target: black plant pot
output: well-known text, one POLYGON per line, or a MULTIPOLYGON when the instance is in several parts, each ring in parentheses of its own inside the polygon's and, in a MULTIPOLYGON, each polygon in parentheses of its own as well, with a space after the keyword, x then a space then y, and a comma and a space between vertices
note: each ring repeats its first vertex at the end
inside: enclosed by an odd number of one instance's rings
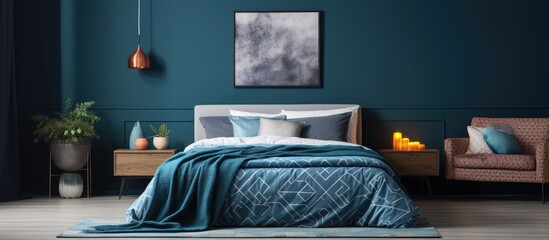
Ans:
POLYGON ((79 140, 75 142, 67 140, 54 140, 50 145, 51 156, 54 163, 58 168, 66 172, 73 172, 77 171, 81 169, 86 165, 87 161, 88 155, 91 149, 91 145, 90 141, 86 140, 79 140))

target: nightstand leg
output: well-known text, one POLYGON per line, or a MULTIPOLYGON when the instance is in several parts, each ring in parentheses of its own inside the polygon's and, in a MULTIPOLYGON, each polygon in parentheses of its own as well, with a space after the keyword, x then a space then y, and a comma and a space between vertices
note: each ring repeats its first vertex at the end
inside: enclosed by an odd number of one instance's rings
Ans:
POLYGON ((90 176, 90 170, 91 172, 90 163, 91 155, 89 151, 88 152, 87 157, 86 174, 86 182, 87 198, 91 197, 90 196, 90 176))
POLYGON ((428 198, 431 199, 432 197, 432 192, 431 188, 430 181, 429 177, 426 177, 425 179, 426 183, 428 198))
POLYGON ((426 196, 425 186, 424 179, 426 178, 422 177, 416 178, 420 181, 418 181, 420 186, 421 192, 422 195, 425 196, 426 196))
POLYGON ((52 161, 51 156, 51 152, 50 150, 49 157, 49 195, 48 195, 50 199, 51 197, 51 186, 52 178, 51 174, 52 176, 51 169, 52 161))
POLYGON ((123 190, 126 178, 122 178, 120 189, 119 195, 119 199, 120 201, 121 197, 123 190))

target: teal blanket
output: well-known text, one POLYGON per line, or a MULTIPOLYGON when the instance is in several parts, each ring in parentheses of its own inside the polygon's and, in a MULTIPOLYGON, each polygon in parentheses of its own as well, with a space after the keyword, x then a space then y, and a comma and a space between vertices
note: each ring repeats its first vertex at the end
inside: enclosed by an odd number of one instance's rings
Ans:
POLYGON ((340 156, 359 156, 383 159, 381 155, 373 151, 364 149, 360 147, 330 145, 326 146, 288 145, 276 145, 274 146, 229 146, 193 149, 176 155, 165 161, 158 169, 155 175, 154 189, 150 201, 150 205, 141 220, 137 222, 119 225, 107 225, 97 226, 95 230, 89 231, 98 233, 113 232, 161 232, 194 231, 206 230, 214 224, 220 214, 234 176, 244 161, 274 157, 313 156, 333 157, 340 156))

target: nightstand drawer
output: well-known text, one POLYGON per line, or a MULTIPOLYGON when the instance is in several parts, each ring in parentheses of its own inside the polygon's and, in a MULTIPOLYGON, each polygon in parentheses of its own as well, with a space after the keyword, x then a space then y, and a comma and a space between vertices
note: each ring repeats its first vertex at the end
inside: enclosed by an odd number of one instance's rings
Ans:
POLYGON ((114 176, 154 176, 155 171, 160 164, 168 158, 174 155, 175 150, 116 150, 114 153, 114 176))
POLYGON ((401 176, 439 176, 439 154, 438 150, 412 151, 398 151, 382 149, 383 150, 379 150, 389 163, 394 166, 401 176))

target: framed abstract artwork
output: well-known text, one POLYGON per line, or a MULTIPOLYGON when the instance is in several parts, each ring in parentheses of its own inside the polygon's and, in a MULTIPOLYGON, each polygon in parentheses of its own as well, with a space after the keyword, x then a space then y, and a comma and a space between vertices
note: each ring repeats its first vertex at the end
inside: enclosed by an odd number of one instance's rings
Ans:
POLYGON ((277 87, 316 88, 321 87, 320 48, 319 12, 234 12, 234 86, 239 88, 254 87, 277 87))

